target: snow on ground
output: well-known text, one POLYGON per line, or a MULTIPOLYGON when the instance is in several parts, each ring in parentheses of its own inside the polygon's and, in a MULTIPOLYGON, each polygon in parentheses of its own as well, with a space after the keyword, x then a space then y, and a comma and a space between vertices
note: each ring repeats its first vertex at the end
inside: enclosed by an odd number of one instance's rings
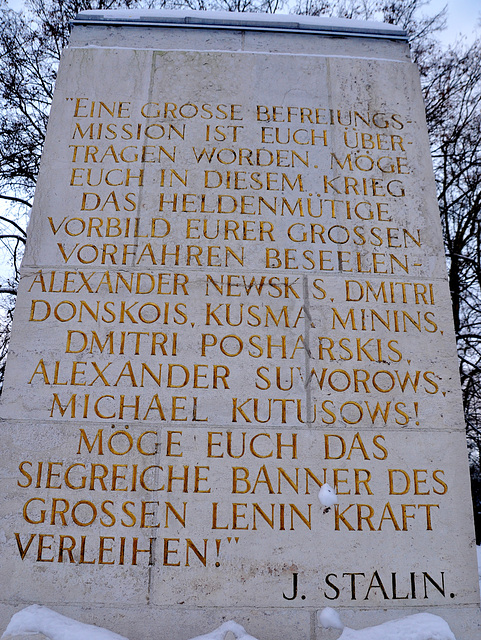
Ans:
MULTIPOLYGON (((394 620, 375 626, 357 630, 344 627, 336 610, 328 607, 318 613, 318 622, 321 627, 326 628, 341 629, 342 633, 338 640, 456 640, 447 623, 441 617, 428 613, 421 613, 394 620)), ((1 639, 5 639, 27 634, 42 634, 51 640, 129 640, 124 637, 106 629, 76 621, 40 605, 31 605, 14 614, 1 639)), ((209 633, 197 636, 190 640, 225 640, 226 634, 233 634, 237 640, 257 640, 240 625, 233 621, 228 621, 209 633)), ((321 504, 327 508, 336 502, 335 492, 329 487, 331 491, 319 497, 321 504)), ((477 546, 478 570, 481 590, 481 546, 477 546)))
POLYGON ((204 635, 197 636, 191 640, 224 640, 225 636, 230 632, 233 633, 237 640, 257 640, 253 636, 249 635, 241 625, 236 623, 233 621, 229 621, 224 623, 219 627, 213 631, 204 635))
POLYGON ((14 614, 1 639, 13 638, 19 635, 40 633, 52 640, 129 640, 123 636, 96 626, 82 623, 62 615, 43 606, 37 605, 31 605, 14 614))
POLYGON ((330 607, 325 607, 322 611, 318 612, 318 621, 320 626, 326 629, 330 628, 343 630, 344 626, 337 611, 330 607))
MULTIPOLYGON (((344 627, 343 631, 338 640, 456 640, 446 621, 439 616, 428 613, 417 614, 394 620, 375 626, 357 630, 344 627)), ((320 612, 318 618, 320 623, 324 612, 320 612)), ((338 620, 334 620, 336 624, 335 628, 339 628, 337 625, 338 620)), ((333 616, 330 612, 329 616, 333 616)))
MULTIPOLYGON (((343 626, 335 609, 327 608, 319 613, 319 622, 326 628, 331 627, 344 630, 338 640, 456 640, 447 623, 438 616, 427 613, 421 613, 360 630, 354 630, 343 626)), ((40 633, 52 640, 126 640, 128 639, 108 630, 76 621, 40 605, 33 605, 15 613, 1 639, 13 638, 19 635, 40 633)), ((229 620, 213 631, 196 637, 191 640, 225 640, 226 634, 233 634, 237 640, 257 640, 253 636, 249 635, 241 625, 229 620)))

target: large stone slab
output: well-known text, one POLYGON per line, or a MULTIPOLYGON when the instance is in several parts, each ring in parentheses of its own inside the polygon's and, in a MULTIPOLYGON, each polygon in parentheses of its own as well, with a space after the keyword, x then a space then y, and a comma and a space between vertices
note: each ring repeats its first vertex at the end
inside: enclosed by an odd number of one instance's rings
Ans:
POLYGON ((37 602, 87 622, 106 626, 134 640, 156 636, 184 640, 233 617, 258 638, 325 637, 316 626, 316 610, 334 605, 350 627, 363 626, 427 609, 444 616, 460 639, 479 638, 479 598, 461 402, 449 296, 420 86, 403 33, 395 27, 306 18, 122 12, 80 14, 61 64, 24 262, 2 408, 2 625, 22 605, 37 602), (324 510, 316 495, 326 481, 337 490, 339 505, 324 510))

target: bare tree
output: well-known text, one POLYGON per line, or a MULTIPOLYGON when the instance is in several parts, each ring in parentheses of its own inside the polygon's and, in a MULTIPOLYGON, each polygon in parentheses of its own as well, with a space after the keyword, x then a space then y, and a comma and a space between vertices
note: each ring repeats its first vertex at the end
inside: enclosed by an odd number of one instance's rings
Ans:
POLYGON ((478 525, 481 530, 481 43, 478 39, 470 48, 458 46, 450 49, 434 60, 425 78, 425 91, 428 121, 441 217, 444 233, 446 253, 463 392, 466 426, 472 473, 474 502, 478 525))

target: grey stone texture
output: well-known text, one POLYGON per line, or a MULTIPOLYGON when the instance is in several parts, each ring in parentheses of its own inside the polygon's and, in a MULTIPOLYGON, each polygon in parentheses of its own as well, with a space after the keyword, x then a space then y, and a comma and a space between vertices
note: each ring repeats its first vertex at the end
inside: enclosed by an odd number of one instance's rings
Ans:
POLYGON ((359 24, 306 20, 298 25, 271 27, 267 18, 242 25, 233 17, 204 16, 202 25, 156 14, 146 27, 134 12, 122 12, 114 19, 91 13, 78 22, 62 57, 24 261, 2 407, 1 626, 21 607, 36 602, 86 622, 105 626, 134 640, 161 637, 186 640, 233 618, 260 640, 338 637, 316 626, 316 612, 326 606, 337 607, 346 625, 359 628, 426 609, 445 617, 459 640, 479 639, 479 599, 464 430, 450 302, 419 79, 401 32, 380 24, 363 33, 359 24), (337 489, 339 504, 325 512, 316 495, 324 481, 337 489))

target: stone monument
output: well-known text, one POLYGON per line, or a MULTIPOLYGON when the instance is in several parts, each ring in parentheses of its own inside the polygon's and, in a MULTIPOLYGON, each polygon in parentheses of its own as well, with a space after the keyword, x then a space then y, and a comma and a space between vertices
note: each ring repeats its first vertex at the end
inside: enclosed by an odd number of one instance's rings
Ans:
POLYGON ((60 66, 22 273, 2 407, 2 631, 15 610, 36 602, 88 623, 100 624, 132 639, 163 638, 186 640, 233 618, 262 640, 333 637, 316 627, 316 612, 331 605, 349 626, 359 628, 425 610, 444 616, 459 640, 479 639, 479 601, 461 396, 440 226, 419 80, 403 31, 391 25, 289 16, 120 11, 80 13, 60 66), (325 484, 335 489, 338 503, 330 507, 317 496, 325 484))

